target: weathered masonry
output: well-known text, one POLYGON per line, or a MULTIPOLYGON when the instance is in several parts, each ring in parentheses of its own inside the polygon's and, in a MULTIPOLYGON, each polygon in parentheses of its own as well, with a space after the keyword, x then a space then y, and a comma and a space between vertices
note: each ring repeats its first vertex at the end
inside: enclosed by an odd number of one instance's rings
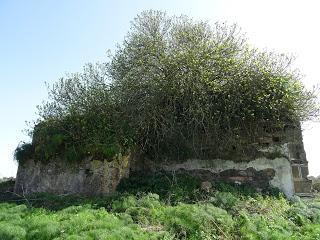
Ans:
POLYGON ((19 166, 16 180, 15 191, 18 193, 47 192, 58 193, 72 193, 90 195, 101 195, 113 192, 122 178, 130 177, 130 173, 140 171, 147 173, 154 172, 159 170, 174 173, 186 173, 202 179, 204 181, 214 181, 218 180, 236 183, 237 184, 250 184, 257 188, 263 188, 269 186, 277 187, 284 192, 287 197, 291 197, 295 194, 302 195, 311 193, 311 180, 307 180, 308 170, 308 164, 304 149, 300 127, 286 127, 284 131, 273 133, 266 133, 262 136, 253 144, 259 154, 254 157, 248 155, 248 160, 242 161, 236 161, 228 159, 212 158, 214 159, 188 159, 184 161, 177 161, 173 160, 157 162, 149 160, 145 158, 134 156, 118 156, 111 161, 88 158, 77 164, 68 164, 62 159, 57 159, 48 163, 36 162, 32 159, 19 166))
POLYGON ((152 161, 145 160, 139 164, 135 164, 136 171, 146 171, 146 167, 155 171, 160 169, 171 172, 180 173, 182 172, 190 174, 202 179, 203 181, 218 180, 240 184, 250 184, 257 188, 263 188, 268 186, 272 186, 278 188, 285 193, 286 196, 290 198, 294 195, 311 195, 312 181, 307 178, 308 174, 308 164, 302 138, 302 133, 300 127, 286 127, 284 131, 272 133, 266 133, 262 136, 253 144, 259 153, 257 157, 247 156, 249 161, 237 161, 226 159, 191 159, 181 162, 168 161, 156 164, 152 161))

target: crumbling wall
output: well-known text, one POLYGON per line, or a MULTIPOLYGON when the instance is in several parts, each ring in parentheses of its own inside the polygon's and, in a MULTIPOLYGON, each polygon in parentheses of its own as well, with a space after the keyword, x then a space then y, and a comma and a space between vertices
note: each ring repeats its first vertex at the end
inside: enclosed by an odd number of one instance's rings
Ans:
POLYGON ((258 189, 270 186, 278 188, 289 198, 296 194, 309 194, 311 191, 311 181, 307 179, 308 171, 308 164, 305 154, 300 126, 288 126, 281 131, 275 132, 267 132, 262 136, 258 138, 256 142, 251 143, 255 151, 255 157, 249 154, 241 161, 236 161, 232 159, 222 159, 218 158, 204 159, 188 159, 184 161, 178 161, 174 159, 168 159, 165 161, 157 162, 146 159, 140 159, 140 162, 133 164, 134 168, 132 171, 145 172, 162 170, 173 173, 186 173, 202 179, 204 181, 224 181, 239 184, 250 184, 258 189))
POLYGON ((96 195, 102 195, 114 192, 120 180, 124 177, 128 176, 129 170, 130 156, 119 156, 112 161, 98 160, 88 158, 78 163, 67 163, 60 159, 46 163, 30 159, 23 164, 19 165, 16 179, 15 192, 21 194, 28 194, 38 192, 46 192, 58 194, 73 194, 96 195))
POLYGON ((129 173, 139 171, 146 173, 154 172, 159 170, 179 173, 183 172, 202 179, 205 181, 225 181, 240 184, 250 184, 257 188, 263 188, 269 186, 277 187, 289 197, 296 193, 301 194, 311 192, 311 181, 307 179, 308 171, 308 164, 305 153, 300 128, 294 127, 289 127, 280 132, 267 133, 259 138, 256 142, 252 143, 255 147, 255 157, 248 155, 246 160, 238 161, 227 159, 214 158, 208 159, 199 159, 195 158, 183 160, 168 159, 159 161, 151 160, 141 156, 118 156, 111 161, 99 160, 88 158, 80 162, 71 164, 66 162, 62 159, 56 159, 47 163, 39 162, 30 159, 23 164, 19 166, 16 181, 15 192, 27 194, 34 192, 49 192, 58 194, 69 193, 73 193, 89 195, 96 195, 107 194, 115 191, 118 184, 123 177, 129 177, 129 173))
POLYGON ((257 188, 265 188, 270 185, 280 189, 287 197, 291 197, 294 193, 294 188, 290 162, 285 158, 278 158, 272 159, 261 158, 247 162, 236 162, 228 160, 216 159, 209 160, 191 159, 182 163, 176 163, 165 164, 160 167, 167 172, 177 172, 179 173, 184 172, 200 178, 204 181, 210 180, 214 180, 230 182, 238 184, 249 184, 257 188))
POLYGON ((301 131, 296 131, 296 137, 291 139, 293 139, 288 146, 289 148, 289 158, 291 163, 293 179, 294 186, 295 192, 296 194, 301 196, 305 195, 309 195, 312 189, 312 180, 308 179, 309 170, 308 169, 308 162, 306 156, 302 139, 302 135, 301 131))

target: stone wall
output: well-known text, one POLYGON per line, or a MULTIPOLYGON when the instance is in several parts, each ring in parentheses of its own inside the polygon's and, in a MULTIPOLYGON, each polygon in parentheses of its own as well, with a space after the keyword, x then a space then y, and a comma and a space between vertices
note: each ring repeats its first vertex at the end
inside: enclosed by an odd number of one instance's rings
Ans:
POLYGON ((279 189, 284 192, 287 197, 291 197, 294 193, 294 185, 292 180, 291 165, 287 158, 278 158, 272 159, 260 158, 255 160, 247 162, 236 162, 228 160, 216 159, 207 160, 191 159, 182 163, 172 163, 164 164, 157 167, 163 169, 164 171, 178 173, 186 173, 202 179, 204 181, 213 181, 211 180, 230 182, 238 184, 249 184, 260 189, 268 187, 270 185, 279 189))
POLYGON ((46 192, 58 194, 69 194, 102 195, 114 192, 120 180, 124 177, 128 176, 129 170, 130 156, 120 156, 112 161, 103 161, 90 158, 85 159, 80 163, 67 163, 61 159, 57 159, 48 163, 36 162, 32 159, 30 159, 23 164, 19 165, 16 179, 15 192, 21 194, 28 194, 36 192, 46 192))
POLYGON ((141 171, 145 173, 155 172, 160 170, 175 173, 179 173, 183 172, 194 176, 200 178, 204 181, 215 181, 219 180, 241 184, 250 184, 257 188, 263 188, 269 186, 277 187, 289 197, 296 193, 301 194, 310 193, 311 189, 311 181, 307 179, 308 171, 308 164, 305 153, 300 128, 287 127, 284 131, 273 133, 267 133, 252 143, 257 153, 254 156, 248 155, 247 159, 239 161, 215 158, 209 159, 196 159, 196 158, 179 161, 174 159, 157 161, 151 160, 140 156, 119 156, 111 161, 101 160, 97 160, 90 158, 85 159, 79 163, 69 164, 61 159, 57 159, 48 163, 36 162, 32 159, 19 166, 16 181, 15 192, 27 194, 34 192, 49 192, 58 194, 71 193, 90 195, 98 195, 107 194, 115 191, 118 184, 122 178, 129 177, 130 172, 134 172, 141 171))
POLYGON ((307 179, 308 171, 308 165, 302 139, 302 133, 300 127, 286 127, 283 131, 270 133, 267 132, 253 143, 256 158, 249 154, 241 161, 237 161, 229 159, 222 159, 216 158, 206 159, 190 159, 183 161, 177 161, 173 159, 157 162, 146 159, 139 159, 140 162, 131 165, 135 168, 130 171, 145 172, 162 170, 167 172, 176 173, 185 173, 199 178, 205 181, 224 181, 239 184, 249 184, 257 188, 264 188, 268 186, 272 186, 278 188, 289 198, 295 194, 302 195, 311 193, 311 181, 307 179))

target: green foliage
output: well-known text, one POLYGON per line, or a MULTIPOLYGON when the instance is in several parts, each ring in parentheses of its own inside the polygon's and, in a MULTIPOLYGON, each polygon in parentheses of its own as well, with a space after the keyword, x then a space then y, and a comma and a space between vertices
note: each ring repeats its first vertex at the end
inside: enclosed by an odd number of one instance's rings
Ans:
POLYGON ((316 115, 319 109, 315 102, 315 97, 312 91, 306 90, 300 81, 300 74, 290 69, 291 57, 260 51, 251 47, 236 25, 217 24, 212 27, 205 22, 195 21, 185 16, 171 17, 160 11, 145 11, 136 17, 126 39, 113 56, 109 69, 114 85, 114 94, 118 96, 120 105, 128 119, 137 130, 139 143, 146 154, 153 159, 199 157, 224 157, 234 155, 241 159, 241 153, 251 150, 249 145, 257 135, 264 131, 263 126, 274 131, 288 125, 292 125, 316 115), (235 146, 236 154, 232 154, 231 146, 235 146))
POLYGON ((32 157, 34 154, 34 146, 32 144, 23 142, 24 143, 19 144, 17 148, 15 149, 14 156, 15 160, 18 161, 19 164, 23 164, 26 160, 32 158, 32 157))
POLYGON ((320 203, 318 202, 312 202, 312 204, 305 202, 304 202, 299 199, 294 202, 294 203, 287 213, 290 219, 297 225, 301 226, 307 223, 311 222, 320 224, 320 203))
POLYGON ((320 192, 320 182, 315 182, 317 183, 313 183, 312 188, 318 192, 320 192))
POLYGON ((228 192, 217 192, 212 200, 215 204, 215 205, 225 209, 231 210, 235 205, 236 204, 238 199, 232 193, 228 192))
POLYGON ((290 237, 295 231, 295 225, 290 221, 286 220, 286 211, 290 208, 289 204, 283 197, 276 201, 272 198, 269 197, 263 198, 260 197, 256 199, 249 199, 244 203, 238 206, 240 210, 240 215, 238 223, 239 232, 247 237, 244 239, 282 239, 290 237))
POLYGON ((158 194, 161 200, 169 204, 174 205, 178 204, 179 202, 190 203, 194 203, 199 201, 208 200, 215 203, 216 206, 223 207, 226 209, 233 207, 235 202, 239 199, 242 199, 248 197, 255 197, 259 195, 265 196, 270 195, 276 198, 282 197, 282 195, 278 189, 269 188, 263 189, 259 194, 252 186, 243 184, 239 185, 231 183, 219 182, 212 182, 212 188, 210 193, 200 189, 201 180, 196 177, 186 174, 179 173, 177 174, 170 174, 163 172, 158 172, 154 174, 148 174, 144 173, 139 173, 131 174, 129 178, 122 179, 117 187, 117 191, 120 193, 138 194, 140 192, 149 192, 158 194))
POLYGON ((122 198, 114 202, 112 211, 117 212, 124 212, 129 215, 130 215, 133 221, 143 226, 157 226, 165 229, 174 236, 175 239, 187 238, 188 239, 219 239, 219 236, 224 236, 230 232, 233 228, 234 223, 231 216, 224 210, 215 207, 209 203, 197 205, 198 204, 185 204, 181 203, 175 206, 167 206, 160 202, 158 194, 149 194, 151 193, 139 197, 135 197, 132 195, 122 198))
POLYGON ((266 188, 261 189, 261 191, 259 194, 257 191, 253 186, 245 184, 240 184, 242 185, 232 183, 220 182, 214 182, 213 185, 214 189, 215 189, 220 192, 226 192, 231 193, 238 198, 240 198, 244 196, 249 197, 255 197, 258 195, 267 196, 280 197, 284 194, 278 189, 270 186, 266 188))
POLYGON ((124 220, 114 215, 109 213, 103 209, 93 209, 89 206, 70 207, 58 212, 51 212, 41 209, 28 209, 21 214, 20 209, 14 205, 0 204, 0 208, 4 214, 9 213, 14 216, 16 215, 21 216, 20 221, 9 219, 0 219, 0 238, 4 240, 11 239, 15 239, 20 240, 24 239, 28 240, 55 239, 159 239, 164 234, 160 233, 143 231, 138 225, 132 223, 128 223, 124 220))
POLYGON ((112 209, 117 212, 125 212, 128 208, 137 206, 137 198, 131 195, 130 196, 121 198, 122 199, 116 200, 112 203, 112 209))
POLYGON ((121 193, 126 192, 133 194, 137 194, 142 191, 143 192, 150 192, 155 193, 159 195, 161 200, 165 201, 170 204, 176 204, 180 202, 186 202, 190 203, 207 198, 206 194, 200 190, 200 180, 190 175, 182 174, 171 175, 163 172, 156 172, 158 173, 149 175, 144 173, 131 174, 130 178, 122 179, 117 187, 117 191, 121 193))
POLYGON ((25 239, 26 235, 26 230, 18 226, 13 225, 8 223, 2 222, 0 222, 0 235, 2 239, 7 240, 18 240, 25 239))
MULTIPOLYGON (((191 184, 185 188, 174 186, 179 184, 186 185, 188 177, 179 176, 176 183, 172 183, 165 191, 159 191, 162 195, 136 189, 134 194, 123 193, 105 197, 87 198, 76 196, 58 196, 47 194, 40 194, 27 196, 29 202, 28 206, 19 203, 21 199, 8 199, 9 204, 0 199, 0 239, 32 240, 45 239, 196 239, 253 239, 276 239, 311 240, 320 238, 320 198, 303 200, 297 197, 290 201, 281 196, 263 195, 247 187, 239 187, 232 185, 216 183, 210 192, 201 192, 198 185, 191 184), (174 195, 179 195, 182 188, 186 197, 178 198, 180 202, 168 200, 174 195), (203 196, 191 200, 194 191, 203 196), (186 181, 179 181, 179 177, 186 181), (18 204, 12 204, 15 200, 18 204)), ((156 185, 154 180, 151 180, 154 188, 160 190, 160 180, 156 185)))
POLYGON ((53 158, 59 157, 70 162, 83 160, 82 159, 87 156, 91 156, 98 159, 106 159, 110 160, 118 154, 127 152, 132 144, 129 130, 125 132, 126 138, 122 132, 117 130, 116 124, 121 124, 121 120, 111 119, 110 113, 108 113, 109 109, 101 109, 102 112, 89 113, 83 114, 77 113, 73 113, 73 116, 68 116, 59 120, 60 119, 51 119, 41 122, 34 127, 33 134, 33 145, 35 145, 35 158, 38 160, 46 161, 53 158), (110 125, 112 120, 117 123, 110 125))
POLYGON ((234 222, 231 216, 224 210, 217 208, 210 204, 196 205, 179 204, 178 206, 166 208, 162 216, 162 221, 164 221, 167 227, 175 234, 175 238, 180 239, 219 239, 224 236, 226 239, 231 238, 230 232, 233 228, 234 222))
POLYGON ((3 193, 7 191, 11 191, 12 193, 15 184, 15 180, 13 179, 5 179, 4 181, 0 181, 0 193, 3 193))
MULTIPOLYGON (((87 64, 81 73, 71 74, 61 79, 49 88, 49 101, 39 107, 39 117, 31 133, 33 138, 32 145, 35 159, 45 161, 59 157, 68 161, 82 160, 86 155, 104 159, 112 159, 117 154, 136 150, 154 160, 171 159, 184 159, 190 157, 224 157, 241 159, 243 155, 252 150, 251 142, 264 131, 280 131, 287 125, 299 125, 299 121, 308 120, 318 115, 319 108, 316 102, 315 93, 306 89, 300 81, 301 77, 297 71, 291 69, 292 58, 284 55, 260 51, 250 46, 236 25, 216 24, 212 26, 205 22, 192 20, 186 16, 171 17, 160 11, 144 11, 133 20, 132 26, 122 45, 119 46, 108 62, 99 64, 87 64)), ((24 158, 23 151, 17 150, 19 159, 24 158)))

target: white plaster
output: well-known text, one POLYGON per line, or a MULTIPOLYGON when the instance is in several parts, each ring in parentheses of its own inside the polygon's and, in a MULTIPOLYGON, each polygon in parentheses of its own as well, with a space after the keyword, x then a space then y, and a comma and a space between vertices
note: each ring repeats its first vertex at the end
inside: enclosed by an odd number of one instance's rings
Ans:
POLYGON ((214 173, 218 173, 230 169, 241 170, 245 170, 248 168, 253 168, 258 171, 270 168, 275 170, 275 177, 268 183, 272 186, 279 188, 288 198, 292 197, 294 193, 294 189, 293 180, 290 161, 284 157, 272 159, 262 158, 258 158, 252 161, 246 162, 236 162, 229 160, 218 159, 206 160, 194 159, 190 159, 182 163, 177 164, 165 165, 163 166, 164 170, 170 171, 175 170, 181 169, 192 170, 196 169, 201 170, 206 170, 210 171, 214 173))

